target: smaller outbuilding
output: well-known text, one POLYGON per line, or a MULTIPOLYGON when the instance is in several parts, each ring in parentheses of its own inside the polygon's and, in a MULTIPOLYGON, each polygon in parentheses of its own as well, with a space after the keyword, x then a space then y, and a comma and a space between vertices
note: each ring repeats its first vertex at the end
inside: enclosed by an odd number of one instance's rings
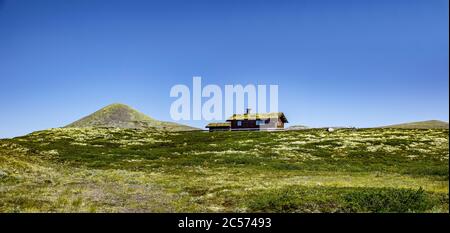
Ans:
POLYGON ((229 122, 225 122, 221 123, 210 123, 205 127, 208 128, 210 132, 217 131, 230 131, 231 129, 231 123, 229 122))

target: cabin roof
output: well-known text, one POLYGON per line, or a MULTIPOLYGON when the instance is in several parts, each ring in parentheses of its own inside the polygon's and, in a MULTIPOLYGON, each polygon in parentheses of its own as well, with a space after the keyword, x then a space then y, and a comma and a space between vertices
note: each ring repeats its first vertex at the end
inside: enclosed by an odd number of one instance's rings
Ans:
POLYGON ((219 123, 210 123, 205 127, 208 128, 223 127, 231 127, 231 123, 229 122, 223 122, 219 123))
POLYGON ((270 119, 278 118, 281 119, 284 123, 288 123, 288 121, 283 112, 273 112, 269 113, 265 113, 245 114, 232 114, 234 115, 229 118, 228 117, 227 121, 242 120, 246 120, 253 119, 251 120, 270 119))

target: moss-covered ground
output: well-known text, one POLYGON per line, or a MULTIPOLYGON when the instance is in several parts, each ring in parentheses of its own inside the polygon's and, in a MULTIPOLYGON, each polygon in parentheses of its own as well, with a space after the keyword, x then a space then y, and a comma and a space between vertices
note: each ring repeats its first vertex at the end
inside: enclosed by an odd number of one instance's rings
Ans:
POLYGON ((449 213, 449 156, 448 129, 341 129, 330 133, 320 129, 272 132, 171 132, 125 129, 89 128, 63 128, 40 131, 21 137, 0 140, 0 212, 445 212, 449 213))

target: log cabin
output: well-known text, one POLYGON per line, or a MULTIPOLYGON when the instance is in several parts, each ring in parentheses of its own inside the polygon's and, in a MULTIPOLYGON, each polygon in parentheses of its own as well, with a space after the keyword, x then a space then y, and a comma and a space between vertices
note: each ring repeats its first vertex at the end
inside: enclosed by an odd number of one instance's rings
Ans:
POLYGON ((245 130, 271 130, 284 129, 284 124, 289 122, 288 121, 283 112, 262 113, 258 113, 254 114, 250 113, 250 109, 247 109, 245 114, 233 114, 226 122, 220 123, 211 123, 206 126, 210 132, 215 131, 245 130))

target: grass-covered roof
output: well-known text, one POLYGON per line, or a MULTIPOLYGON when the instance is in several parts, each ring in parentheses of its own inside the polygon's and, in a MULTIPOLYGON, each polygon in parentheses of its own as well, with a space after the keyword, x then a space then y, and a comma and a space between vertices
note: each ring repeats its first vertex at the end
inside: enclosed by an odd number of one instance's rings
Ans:
POLYGON ((209 123, 206 127, 206 128, 219 127, 229 127, 231 126, 230 122, 223 122, 219 123, 209 123))
POLYGON ((246 114, 232 114, 234 115, 229 118, 228 117, 227 121, 240 120, 244 120, 253 119, 251 120, 269 119, 280 118, 284 123, 288 123, 287 119, 284 114, 283 112, 273 112, 269 113, 258 113, 252 114, 254 113, 246 114))

